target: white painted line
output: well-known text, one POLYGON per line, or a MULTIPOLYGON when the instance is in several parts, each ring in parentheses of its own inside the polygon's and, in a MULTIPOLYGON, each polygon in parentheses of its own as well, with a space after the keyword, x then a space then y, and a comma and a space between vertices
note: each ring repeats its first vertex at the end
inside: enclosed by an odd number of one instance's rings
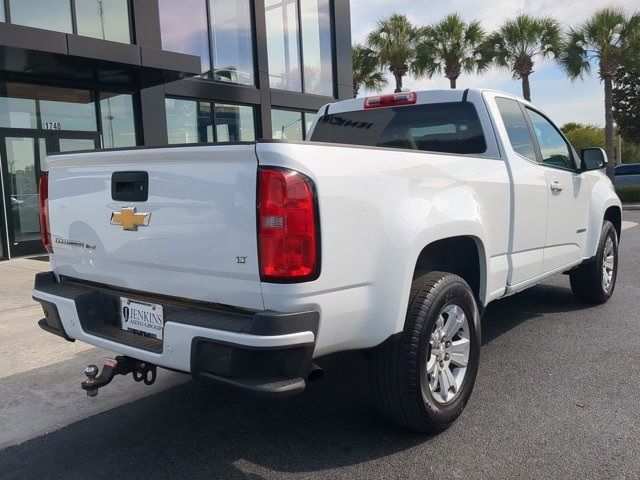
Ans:
POLYGON ((624 230, 638 226, 639 224, 635 222, 623 221, 622 224, 622 230, 624 230))

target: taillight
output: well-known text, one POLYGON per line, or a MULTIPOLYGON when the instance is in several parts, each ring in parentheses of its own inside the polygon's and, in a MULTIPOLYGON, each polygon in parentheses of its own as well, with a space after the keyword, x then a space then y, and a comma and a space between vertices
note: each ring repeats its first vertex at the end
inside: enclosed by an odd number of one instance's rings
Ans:
POLYGON ((367 109, 395 106, 415 104, 417 100, 417 94, 414 92, 402 92, 400 93, 390 94, 365 98, 364 108, 367 109))
POLYGON ((39 180, 39 202, 38 200, 40 230, 43 244, 48 253, 52 253, 52 246, 50 228, 49 219, 48 196, 48 173, 43 173, 39 180))
POLYGON ((274 167, 259 168, 258 179, 258 242, 261 280, 268 282, 299 282, 313 280, 319 275, 319 228, 317 224, 317 204, 312 180, 298 171, 274 167))

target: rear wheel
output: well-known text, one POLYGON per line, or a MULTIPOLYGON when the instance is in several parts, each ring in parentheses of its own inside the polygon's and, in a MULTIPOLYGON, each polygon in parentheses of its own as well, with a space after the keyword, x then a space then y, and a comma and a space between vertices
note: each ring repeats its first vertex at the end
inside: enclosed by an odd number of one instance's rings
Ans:
POLYGON ((598 304, 605 303, 613 293, 617 277, 618 261, 618 237, 615 228, 611 222, 604 220, 595 259, 584 264, 570 273, 570 281, 573 294, 579 301, 598 304))
POLYGON ((413 283, 403 332, 373 353, 370 363, 370 383, 381 412, 390 420, 399 425, 423 432, 433 432, 445 429, 460 415, 470 396, 478 369, 480 346, 479 314, 473 293, 465 281, 459 276, 444 272, 430 272, 416 279, 413 283))

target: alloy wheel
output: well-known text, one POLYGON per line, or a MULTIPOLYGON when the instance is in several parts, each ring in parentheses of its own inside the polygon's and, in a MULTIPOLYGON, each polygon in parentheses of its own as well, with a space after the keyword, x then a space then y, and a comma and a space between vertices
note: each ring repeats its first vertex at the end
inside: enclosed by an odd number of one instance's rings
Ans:
POLYGON ((429 390, 434 401, 440 404, 448 403, 454 400, 460 392, 466 374, 471 348, 468 319, 463 309, 455 304, 449 304, 443 308, 435 324, 429 340, 429 351, 427 357, 427 366, 426 370, 429 390))

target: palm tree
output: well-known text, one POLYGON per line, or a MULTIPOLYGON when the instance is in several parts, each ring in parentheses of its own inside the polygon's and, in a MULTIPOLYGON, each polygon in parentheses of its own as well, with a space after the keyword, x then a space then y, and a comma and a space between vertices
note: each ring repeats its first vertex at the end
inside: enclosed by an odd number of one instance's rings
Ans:
POLYGON ((357 44, 352 47, 353 77, 354 96, 356 98, 362 86, 367 90, 377 92, 383 89, 388 83, 384 74, 379 68, 378 58, 375 52, 360 44, 357 44))
POLYGON ((457 13, 449 15, 438 23, 422 28, 421 39, 417 49, 416 60, 414 64, 414 69, 418 75, 424 75, 430 78, 443 72, 445 77, 449 79, 451 88, 455 90, 458 77, 464 72, 469 73, 476 71, 484 71, 488 64, 480 54, 478 50, 485 39, 486 34, 478 20, 466 23, 457 13))
MULTIPOLYGON (((605 125, 605 138, 606 152, 609 158, 613 160, 614 154, 612 92, 614 78, 626 55, 633 54, 633 48, 639 43, 640 31, 640 13, 636 12, 631 15, 621 8, 607 7, 597 11, 579 27, 571 29, 567 43, 561 58, 561 62, 566 72, 571 79, 582 78, 584 74, 589 74, 593 64, 597 64, 599 78, 604 83, 605 125)), ((615 165, 611 161, 607 167, 607 174, 613 179, 615 165)))
POLYGON ((562 29, 558 21, 550 17, 535 17, 521 13, 513 19, 507 21, 495 32, 490 35, 483 48, 483 53, 487 60, 491 60, 501 67, 508 68, 513 74, 513 78, 521 80, 523 96, 526 100, 531 101, 531 92, 529 78, 534 71, 535 59, 557 58, 562 49, 562 29))
POLYGON ((402 92, 403 78, 408 73, 416 55, 416 45, 419 31, 408 19, 406 15, 394 14, 388 18, 378 21, 375 29, 367 36, 367 45, 376 52, 381 67, 388 67, 390 72, 394 75, 396 86, 395 92, 402 92))

